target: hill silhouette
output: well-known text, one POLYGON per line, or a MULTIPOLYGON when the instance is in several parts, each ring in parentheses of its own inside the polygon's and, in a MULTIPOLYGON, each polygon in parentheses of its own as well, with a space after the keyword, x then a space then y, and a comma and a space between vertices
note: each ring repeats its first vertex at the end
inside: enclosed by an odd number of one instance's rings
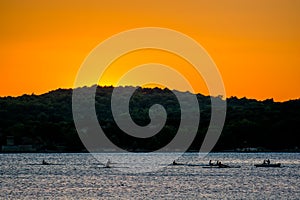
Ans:
MULTIPOLYGON (((85 149, 76 131, 73 120, 72 111, 72 89, 60 89, 41 95, 25 95, 18 97, 4 97, 0 98, 0 133, 1 145, 6 146, 8 138, 13 138, 15 145, 31 145, 36 152, 49 152, 53 151, 66 152, 81 152, 85 149)), ((213 151, 235 150, 276 151, 298 151, 300 138, 300 99, 283 102, 275 102, 271 99, 260 101, 252 99, 231 97, 227 99, 227 114, 225 124, 221 136, 213 151)), ((142 126, 147 125, 150 121, 148 113, 150 107, 154 104, 159 104, 163 105, 167 112, 167 120, 165 125, 161 131, 155 136, 145 139, 135 138, 126 134, 119 129, 112 115, 110 107, 111 97, 114 87, 108 87, 93 86, 89 87, 79 88, 82 90, 89 90, 95 87, 96 91, 95 105, 99 123, 109 139, 121 148, 134 152, 141 151, 153 151, 169 143, 175 135, 180 123, 180 109, 179 104, 174 94, 168 89, 150 88, 138 88, 130 99, 130 114, 135 123, 142 126)), ((197 94, 201 114, 201 118, 197 135, 189 150, 191 151, 199 149, 201 145, 209 124, 211 112, 210 97, 199 94, 197 94)), ((124 86, 123 91, 129 88, 124 86)))

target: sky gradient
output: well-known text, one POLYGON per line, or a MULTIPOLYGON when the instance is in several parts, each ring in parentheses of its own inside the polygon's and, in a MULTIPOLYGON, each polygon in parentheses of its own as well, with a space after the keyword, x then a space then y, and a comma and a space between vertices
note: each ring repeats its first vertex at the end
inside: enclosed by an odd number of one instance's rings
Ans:
MULTIPOLYGON (((185 34, 194 39, 206 49, 218 67, 223 79, 227 96, 232 96, 254 98, 261 100, 269 98, 273 98, 278 101, 300 98, 300 1, 294 0, 283 1, 279 0, 248 0, 240 1, 236 0, 204 1, 200 0, 190 1, 147 1, 100 1, 96 0, 86 1, 71 0, 61 1, 56 0, 32 1, 1 0, 0 5, 0 56, 0 96, 15 96, 34 93, 39 94, 59 88, 71 88, 81 64, 92 49, 96 47, 99 43, 111 36, 125 30, 143 27, 162 27, 176 30, 185 34)), ((191 78, 193 74, 180 59, 166 53, 160 54, 156 51, 134 52, 122 61, 116 61, 107 79, 104 83, 109 85, 119 78, 122 66, 145 62, 155 62, 175 65, 191 78)), ((200 79, 197 92, 207 94, 206 88, 200 79)))

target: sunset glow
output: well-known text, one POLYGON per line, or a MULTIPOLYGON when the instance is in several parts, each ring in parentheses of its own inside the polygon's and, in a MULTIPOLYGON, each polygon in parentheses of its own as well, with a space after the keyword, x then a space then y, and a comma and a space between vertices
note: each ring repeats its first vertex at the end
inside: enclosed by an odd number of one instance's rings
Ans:
MULTIPOLYGON (((176 30, 185 34, 194 39, 206 49, 218 67, 223 79, 226 92, 228 97, 232 96, 254 98, 261 100, 269 98, 273 98, 278 101, 300 98, 300 1, 293 0, 281 1, 277 0, 255 1, 246 0, 242 1, 233 0, 225 1, 141 1, 99 1, 95 0, 85 1, 78 0, 68 1, 49 0, 44 1, 30 0, 26 1, 4 0, 0 2, 0 42, 0 96, 16 96, 33 93, 40 94, 59 88, 72 88, 77 73, 83 61, 99 43, 117 33, 134 28, 147 27, 162 27, 176 30)), ((190 64, 181 58, 173 54, 157 50, 143 50, 130 53, 117 59, 105 73, 100 84, 105 85, 115 85, 121 76, 131 68, 146 63, 159 63, 171 66, 189 80, 194 87, 195 91, 207 95, 209 94, 202 78, 197 75, 190 64)), ((186 90, 179 85, 171 89, 186 90)), ((127 85, 135 85, 135 81, 128 81, 127 85)))

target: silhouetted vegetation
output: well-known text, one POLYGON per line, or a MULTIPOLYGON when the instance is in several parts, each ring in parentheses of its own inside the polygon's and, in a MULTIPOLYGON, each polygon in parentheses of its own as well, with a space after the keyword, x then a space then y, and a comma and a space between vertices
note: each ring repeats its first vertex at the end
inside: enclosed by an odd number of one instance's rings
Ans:
MULTIPOLYGON (((0 98, 0 137, 2 145, 6 145, 6 140, 7 136, 13 136, 15 144, 20 145, 33 145, 39 152, 50 151, 80 152, 85 149, 79 138, 74 125, 72 113, 72 89, 59 89, 42 95, 25 95, 18 97, 6 97, 0 98)), ((300 138, 300 100, 293 100, 281 103, 275 102, 271 99, 260 101, 244 98, 240 99, 232 97, 227 100, 227 117, 221 137, 215 147, 215 151, 255 148, 265 150, 281 151, 284 150, 298 150, 300 138)), ((96 93, 95 104, 99 123, 109 139, 120 147, 130 151, 152 151, 164 146, 170 142, 175 135, 180 124, 180 118, 181 114, 179 104, 173 92, 167 89, 160 89, 138 88, 130 99, 130 113, 132 118, 135 123, 141 126, 147 125, 150 121, 148 110, 154 104, 160 104, 166 109, 167 115, 167 120, 165 125, 161 131, 156 135, 146 139, 136 138, 126 134, 116 125, 110 109, 111 97, 114 87, 97 87, 96 93)), ((210 97, 197 94, 201 114, 201 118, 197 135, 189 150, 198 150, 201 145, 209 124, 211 112, 210 97)), ((86 87, 79 90, 88 90, 92 88, 86 87)), ((126 86, 122 89, 126 92, 126 86)))

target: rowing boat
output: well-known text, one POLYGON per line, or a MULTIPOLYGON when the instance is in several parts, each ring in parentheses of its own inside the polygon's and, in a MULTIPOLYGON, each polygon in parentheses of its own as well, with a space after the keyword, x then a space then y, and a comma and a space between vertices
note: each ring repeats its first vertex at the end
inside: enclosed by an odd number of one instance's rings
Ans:
POLYGON ((253 166, 258 167, 280 167, 281 165, 281 163, 270 164, 264 163, 262 164, 256 164, 253 166))
POLYGON ((210 165, 204 166, 201 168, 239 168, 242 166, 234 166, 224 165, 222 164, 221 166, 217 165, 210 165))

